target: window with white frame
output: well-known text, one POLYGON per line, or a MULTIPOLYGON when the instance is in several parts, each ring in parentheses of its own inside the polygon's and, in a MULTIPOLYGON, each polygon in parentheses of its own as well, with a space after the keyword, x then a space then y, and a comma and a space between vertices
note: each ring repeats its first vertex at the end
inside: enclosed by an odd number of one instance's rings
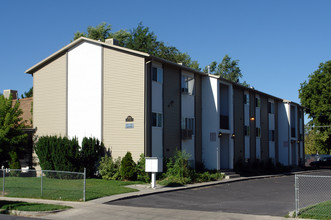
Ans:
POLYGON ((261 99, 260 98, 256 98, 256 107, 261 107, 261 99))
POLYGON ((249 104, 249 94, 246 94, 245 92, 244 97, 244 104, 249 104))
POLYGON ((250 136, 250 126, 244 126, 244 135, 246 136, 250 136))
POLYGON ((261 128, 257 127, 256 130, 256 137, 261 137, 261 128))
POLYGON ((154 81, 162 84, 163 80, 163 69, 158 67, 152 67, 152 80, 154 81))
POLYGON ((182 121, 182 129, 187 130, 191 130, 194 135, 194 118, 184 118, 182 121))
POLYGON ((182 79, 181 86, 182 93, 185 93, 189 95, 194 95, 194 77, 192 76, 186 75, 182 75, 182 79))
POLYGON ((152 126, 155 127, 162 127, 163 121, 163 115, 162 113, 158 113, 152 112, 152 126))
POLYGON ((274 142, 275 140, 275 130, 269 130, 269 141, 270 141, 274 142))
POLYGON ((274 107, 274 103, 272 102, 268 102, 268 113, 270 114, 274 114, 274 110, 275 112, 274 107))

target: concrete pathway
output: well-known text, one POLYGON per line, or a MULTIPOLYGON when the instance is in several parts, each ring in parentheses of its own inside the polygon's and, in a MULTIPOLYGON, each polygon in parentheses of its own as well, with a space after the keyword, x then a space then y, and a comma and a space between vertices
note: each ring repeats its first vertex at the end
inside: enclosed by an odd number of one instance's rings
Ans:
POLYGON ((130 185, 129 187, 140 190, 135 192, 109 196, 85 202, 60 201, 56 200, 32 199, 24 198, 0 197, 0 200, 32 202, 65 205, 74 207, 71 209, 55 213, 40 214, 37 216, 32 216, 37 218, 52 219, 75 219, 84 220, 99 219, 114 219, 118 220, 125 219, 191 219, 229 219, 233 220, 240 219, 246 219, 250 220, 257 219, 287 219, 284 217, 279 217, 260 215, 254 215, 218 212, 183 210, 134 207, 110 205, 103 204, 106 202, 142 196, 144 195, 189 189, 220 184, 227 184, 233 182, 243 181, 255 179, 268 178, 276 177, 282 175, 269 175, 265 176, 243 177, 232 179, 194 184, 189 184, 185 186, 177 187, 166 187, 157 185, 157 186, 154 190, 148 185, 130 185))

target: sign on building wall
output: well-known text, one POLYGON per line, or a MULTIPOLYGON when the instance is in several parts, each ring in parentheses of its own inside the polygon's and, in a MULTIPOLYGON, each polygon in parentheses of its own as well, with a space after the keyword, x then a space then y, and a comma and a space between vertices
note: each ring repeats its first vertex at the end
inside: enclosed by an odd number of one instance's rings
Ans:
POLYGON ((134 128, 134 122, 133 124, 134 118, 132 116, 128 116, 125 120, 126 123, 125 126, 126 129, 130 128, 134 128))

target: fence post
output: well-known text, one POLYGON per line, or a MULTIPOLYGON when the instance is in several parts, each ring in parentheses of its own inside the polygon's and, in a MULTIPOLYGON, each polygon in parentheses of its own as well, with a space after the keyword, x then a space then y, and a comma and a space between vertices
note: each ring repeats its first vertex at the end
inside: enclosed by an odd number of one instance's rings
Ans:
POLYGON ((84 168, 84 183, 83 196, 83 200, 85 203, 86 197, 86 168, 84 168))
POLYGON ((43 195, 43 170, 41 170, 41 198, 43 195))
POLYGON ((5 171, 6 170, 2 169, 3 175, 3 197, 5 194, 5 171))
POLYGON ((299 178, 296 174, 295 176, 295 205, 296 213, 296 217, 298 217, 299 211, 299 178))

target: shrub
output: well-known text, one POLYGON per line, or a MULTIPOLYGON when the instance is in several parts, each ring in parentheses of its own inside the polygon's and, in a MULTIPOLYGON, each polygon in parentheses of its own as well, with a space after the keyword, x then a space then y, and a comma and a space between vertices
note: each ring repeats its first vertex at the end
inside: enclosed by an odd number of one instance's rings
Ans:
POLYGON ((124 157, 121 162, 120 173, 123 180, 136 180, 137 177, 136 166, 135 162, 133 161, 132 156, 130 152, 127 152, 125 156, 124 157))
POLYGON ((100 162, 100 158, 105 155, 105 148, 102 142, 101 144, 100 141, 94 138, 88 138, 84 137, 82 143, 82 147, 80 153, 80 171, 83 171, 84 168, 86 168, 86 174, 88 178, 95 176, 96 170, 97 172, 98 163, 100 162))
POLYGON ((190 157, 190 155, 184 151, 182 152, 177 150, 174 156, 175 157, 170 158, 167 164, 167 170, 165 174, 165 179, 160 182, 162 184, 170 186, 179 185, 181 185, 189 183, 192 181, 192 173, 189 168, 188 164, 188 160, 190 157))
POLYGON ((74 172, 83 171, 84 167, 86 168, 87 172, 87 177, 92 177, 95 172, 97 167, 97 163, 105 152, 103 144, 94 138, 83 138, 82 148, 79 146, 77 138, 68 139, 67 137, 47 136, 41 136, 35 145, 35 151, 39 159, 40 166, 44 170, 49 170, 70 171, 74 172))
POLYGON ((142 181, 147 183, 150 182, 150 178, 148 173, 145 172, 145 158, 143 153, 142 155, 141 153, 140 158, 137 164, 137 179, 138 181, 142 181))
POLYGON ((117 180, 121 179, 120 171, 121 159, 120 157, 114 161, 113 160, 111 156, 105 155, 105 156, 101 158, 100 164, 98 170, 99 168, 99 172, 102 178, 102 179, 111 180, 117 180))

